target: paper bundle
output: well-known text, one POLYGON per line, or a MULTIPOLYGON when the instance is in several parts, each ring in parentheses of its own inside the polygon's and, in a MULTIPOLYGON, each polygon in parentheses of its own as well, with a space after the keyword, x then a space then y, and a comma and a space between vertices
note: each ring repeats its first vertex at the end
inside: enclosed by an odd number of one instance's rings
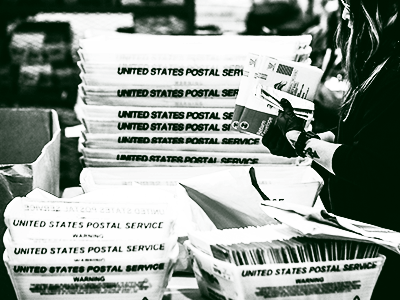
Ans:
POLYGON ((217 180, 215 176, 208 181, 204 176, 202 182, 186 180, 182 184, 187 194, 193 201, 196 215, 201 210, 203 214, 194 219, 197 223, 194 230, 189 232, 189 241, 185 243, 194 260, 193 267, 201 294, 208 297, 216 297, 228 299, 258 299, 262 298, 291 299, 315 299, 316 297, 324 299, 370 299, 374 287, 386 258, 378 253, 381 246, 399 253, 400 237, 399 233, 339 217, 317 209, 287 202, 276 202, 265 199, 260 192, 242 187, 238 188, 229 180, 217 180), (214 189, 217 184, 219 189, 214 189))
MULTIPOLYGON (((237 87, 220 88, 220 86, 210 86, 209 88, 199 87, 185 87, 177 86, 171 89, 166 86, 154 86, 150 88, 143 86, 131 86, 127 87, 119 86, 101 86, 107 91, 98 93, 96 86, 87 86, 81 84, 78 88, 78 99, 84 104, 90 105, 107 106, 148 107, 154 106, 159 107, 190 107, 195 109, 204 107, 209 108, 234 108, 235 98, 238 91, 237 87), (216 95, 220 98, 215 98, 216 95)), ((170 85, 174 85, 173 81, 170 85)), ((164 83, 168 83, 166 80, 164 83)))
POLYGON ((204 36, 187 36, 177 35, 173 36, 163 35, 142 35, 138 34, 132 35, 120 34, 116 34, 112 36, 106 36, 80 40, 80 48, 78 52, 82 61, 92 63, 116 63, 129 64, 159 63, 198 64, 205 63, 209 65, 215 63, 228 62, 236 64, 242 64, 248 52, 254 51, 254 49, 259 49, 261 53, 274 57, 298 61, 305 58, 300 56, 304 54, 311 41, 311 35, 295 36, 246 36, 242 35, 204 36))
POLYGON ((290 61, 305 62, 309 59, 311 36, 270 36, 266 37, 240 36, 159 36, 116 34, 111 36, 90 38, 81 40, 79 54, 81 59, 78 63, 81 70, 82 83, 79 87, 78 109, 82 112, 82 121, 85 127, 82 140, 83 161, 87 167, 106 167, 213 166, 264 164, 292 164, 294 160, 274 157, 260 142, 260 138, 246 138, 230 130, 236 98, 240 94, 239 87, 242 77, 247 71, 244 63, 249 52, 272 56, 290 61))
POLYGON ((274 90, 274 89, 260 85, 256 86, 256 92, 254 96, 250 96, 246 101, 246 105, 243 109, 238 122, 232 122, 232 127, 242 132, 254 134, 260 136, 264 136, 267 131, 268 131, 270 124, 273 124, 279 113, 283 109, 280 104, 280 100, 284 98, 290 102, 294 110, 295 115, 301 119, 302 119, 304 128, 313 120, 314 103, 310 101, 294 96, 290 94, 274 90))
POLYGON ((291 163, 287 159, 275 156, 268 153, 250 153, 208 152, 186 151, 148 150, 139 150, 89 149, 85 148, 83 152, 85 159, 85 163, 87 167, 114 167, 118 166, 122 167, 130 166, 134 167, 145 166, 155 167, 164 166, 179 166, 183 167, 194 166, 219 166, 223 165, 228 166, 238 166, 260 164, 286 164, 291 163))
POLYGON ((93 86, 80 84, 78 92, 83 102, 91 106, 129 106, 150 107, 154 106, 163 107, 221 107, 230 109, 234 104, 236 96, 239 88, 230 86, 211 86, 207 88, 200 86, 177 86, 170 88, 175 85, 166 78, 157 84, 149 86, 130 86, 126 87, 118 85, 114 86, 93 86))
POLYGON ((232 120, 232 129, 244 132, 263 136, 282 108, 279 101, 283 98, 289 100, 295 109, 295 113, 304 119, 311 121, 313 114, 314 106, 312 102, 316 91, 322 76, 322 70, 303 63, 292 62, 256 54, 249 54, 244 74, 239 87, 239 92, 236 100, 234 114, 232 120))
MULTIPOLYGON (((158 188, 172 193, 176 195, 181 188, 179 183, 187 184, 191 187, 196 182, 201 185, 204 180, 208 182, 215 181, 217 185, 230 179, 229 184, 236 186, 238 190, 247 190, 248 187, 255 189, 251 181, 253 177, 262 192, 272 201, 285 202, 301 204, 308 206, 313 206, 320 190, 323 184, 322 178, 309 166, 299 166, 295 167, 289 166, 263 166, 255 165, 251 167, 247 166, 234 167, 236 168, 222 166, 218 168, 212 167, 193 167, 189 168, 171 167, 165 168, 161 167, 147 168, 149 167, 121 168, 86 168, 82 170, 80 177, 80 182, 82 187, 85 192, 101 189, 114 188, 135 185, 141 185, 158 188)), ((180 202, 179 207, 185 207, 192 201, 186 198, 186 205, 180 202)))
POLYGON ((167 145, 169 150, 174 150, 197 151, 201 145, 203 151, 208 152, 212 151, 221 152, 231 152, 236 153, 245 152, 249 153, 258 152, 267 152, 262 144, 260 138, 254 137, 247 137, 240 134, 220 133, 207 133, 194 135, 190 133, 132 133, 110 134, 101 134, 83 133, 83 144, 86 148, 119 149, 147 149, 150 147, 155 150, 163 150, 167 145))
POLYGON ((139 186, 116 189, 108 189, 67 199, 60 199, 36 189, 25 197, 13 199, 7 207, 4 216, 8 228, 3 238, 6 249, 4 253, 4 260, 19 300, 26 299, 43 299, 50 295, 62 299, 87 299, 87 295, 91 294, 98 299, 107 299, 111 296, 116 299, 161 299, 176 262, 178 254, 177 237, 175 231, 176 213, 175 202, 169 193, 139 186))
MULTIPOLYGON (((187 244, 188 249, 194 257, 193 269, 201 294, 206 297, 217 297, 233 299, 257 299, 264 298, 285 299, 289 298, 294 299, 344 299, 370 299, 374 287, 385 260, 384 255, 370 258, 346 260, 300 262, 290 263, 247 264, 238 266, 232 263, 225 262, 205 253, 188 243, 187 244)), ((238 252, 243 253, 246 249, 242 246, 238 252)))

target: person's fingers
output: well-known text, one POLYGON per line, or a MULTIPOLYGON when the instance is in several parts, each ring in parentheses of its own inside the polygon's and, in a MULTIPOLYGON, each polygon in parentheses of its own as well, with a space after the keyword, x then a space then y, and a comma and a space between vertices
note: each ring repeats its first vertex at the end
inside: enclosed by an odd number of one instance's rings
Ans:
POLYGON ((282 98, 280 102, 281 107, 283 108, 285 112, 293 112, 293 108, 291 104, 287 99, 283 98, 282 98))
POLYGON ((273 123, 274 126, 278 126, 278 123, 281 122, 282 119, 285 119, 285 112, 280 110, 278 113, 277 119, 276 117, 273 123))
POLYGON ((263 137, 262 140, 262 144, 269 149, 270 153, 274 155, 282 156, 287 157, 295 157, 297 156, 293 148, 287 140, 285 136, 284 137, 278 127, 272 126, 271 126, 267 132, 263 137))
POLYGON ((280 129, 281 132, 284 136, 288 131, 295 130, 301 131, 304 129, 304 125, 301 119, 298 118, 294 112, 294 110, 291 104, 287 99, 283 98, 281 100, 281 105, 284 111, 280 111, 274 123, 275 126, 280 129))
POLYGON ((295 151, 286 138, 286 137, 283 136, 282 135, 277 144, 278 145, 277 149, 280 149, 277 151, 277 155, 288 157, 295 157, 297 156, 295 151))
POLYGON ((270 149, 270 147, 274 147, 274 146, 278 139, 281 134, 280 130, 275 126, 270 126, 266 133, 264 135, 262 139, 262 141, 263 145, 270 149))
POLYGON ((276 142, 277 148, 282 149, 287 148, 285 147, 288 141, 287 142, 286 136, 285 138, 282 134, 279 139, 276 142))

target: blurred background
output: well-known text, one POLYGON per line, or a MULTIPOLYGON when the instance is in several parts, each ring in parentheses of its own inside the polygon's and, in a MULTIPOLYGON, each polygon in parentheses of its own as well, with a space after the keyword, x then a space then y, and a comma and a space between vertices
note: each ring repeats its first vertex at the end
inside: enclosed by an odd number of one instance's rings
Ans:
POLYGON ((315 124, 319 132, 335 123, 336 117, 331 108, 335 107, 338 99, 334 84, 343 77, 340 65, 341 56, 334 43, 334 35, 340 15, 338 0, 158 0, 0 0, 0 107, 40 107, 53 108, 58 112, 63 132, 61 142, 61 189, 79 185, 79 175, 82 168, 79 162, 79 154, 77 150, 78 138, 66 138, 64 129, 79 124, 73 109, 76 101, 78 84, 80 83, 77 52, 79 39, 99 35, 105 31, 165 35, 288 35, 312 34, 313 38, 311 59, 313 64, 326 70, 316 102, 316 119, 324 120, 315 124))

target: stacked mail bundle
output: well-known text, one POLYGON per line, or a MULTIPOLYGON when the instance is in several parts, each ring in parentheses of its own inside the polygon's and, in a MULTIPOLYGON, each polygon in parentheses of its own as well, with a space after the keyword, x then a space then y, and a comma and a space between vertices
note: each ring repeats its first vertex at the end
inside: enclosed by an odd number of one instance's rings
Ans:
MULTIPOLYGON (((185 180, 181 183, 194 204, 192 208, 197 216, 195 230, 189 231, 189 241, 185 244, 194 257, 193 268, 201 294, 210 298, 229 299, 260 299, 264 298, 285 299, 370 299, 374 287, 385 260, 384 256, 378 254, 381 245, 399 254, 400 233, 363 223, 339 217, 319 209, 291 203, 266 200, 244 183, 231 184, 232 180, 219 179, 215 176, 209 179, 204 176, 201 178, 185 180)), ((268 194, 268 188, 263 191, 268 194)))
POLYGON ((256 164, 282 164, 293 163, 292 159, 281 158, 271 155, 266 148, 262 146, 260 138, 246 137, 230 130, 230 126, 242 76, 247 72, 245 65, 254 63, 247 54, 252 51, 291 61, 307 62, 310 51, 310 36, 295 36, 289 37, 277 36, 263 37, 241 36, 170 36, 114 35, 106 38, 100 37, 82 40, 79 52, 82 83, 79 88, 80 92, 82 117, 86 129, 83 134, 84 140, 82 149, 85 165, 91 167, 152 166, 228 166, 256 164))
POLYGON ((49 194, 36 190, 27 196, 13 199, 7 207, 4 216, 8 228, 3 238, 6 249, 4 253, 4 260, 19 300, 26 299, 41 299, 51 297, 55 299, 86 299, 90 297, 98 299, 108 299, 112 293, 112 299, 161 299, 173 270, 178 255, 177 238, 174 232, 175 214, 172 197, 166 192, 140 187, 131 187, 89 193, 69 199, 59 199, 49 194))
POLYGON ((278 223, 256 227, 235 228, 206 232, 194 232, 189 235, 190 242, 185 243, 195 259, 193 269, 201 294, 207 297, 215 297, 227 299, 262 299, 266 298, 283 299, 314 299, 318 298, 325 299, 370 299, 374 287, 384 263, 385 257, 378 254, 380 246, 375 243, 357 240, 347 240, 343 237, 319 239, 302 236, 296 229, 278 223))

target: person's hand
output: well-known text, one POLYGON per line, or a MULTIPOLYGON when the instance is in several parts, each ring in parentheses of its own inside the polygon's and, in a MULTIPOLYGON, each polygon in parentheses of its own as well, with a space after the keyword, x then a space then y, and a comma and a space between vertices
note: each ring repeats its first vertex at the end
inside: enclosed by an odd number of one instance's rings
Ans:
POLYGON ((279 156, 288 157, 286 158, 298 157, 294 149, 291 145, 286 137, 282 133, 280 129, 276 125, 272 124, 265 134, 262 139, 262 144, 270 150, 271 154, 279 156))
POLYGON ((294 114, 294 111, 292 106, 290 102, 286 99, 282 98, 280 104, 284 111, 280 111, 275 121, 275 125, 278 127, 282 134, 286 137, 286 133, 293 130, 300 131, 300 132, 304 131, 304 122, 294 114))
POLYGON ((263 135, 262 141, 263 145, 267 147, 272 154, 289 158, 298 156, 294 148, 288 140, 286 136, 286 133, 294 130, 299 132, 304 131, 303 121, 294 114, 293 108, 289 101, 283 98, 280 103, 284 111, 280 111, 274 123, 272 123, 264 136, 263 135))

